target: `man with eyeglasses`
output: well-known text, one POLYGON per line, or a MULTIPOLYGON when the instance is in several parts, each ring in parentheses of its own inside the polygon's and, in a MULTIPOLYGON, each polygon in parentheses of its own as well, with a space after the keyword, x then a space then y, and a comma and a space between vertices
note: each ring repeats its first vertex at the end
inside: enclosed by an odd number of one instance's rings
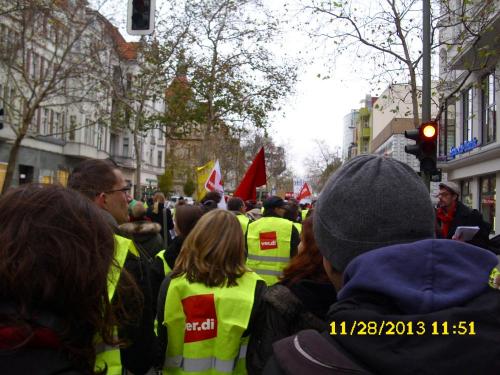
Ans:
POLYGON ((462 226, 478 226, 479 230, 473 238, 473 239, 467 242, 489 250, 489 236, 491 225, 484 221, 481 214, 476 210, 468 207, 459 201, 460 190, 458 185, 451 181, 439 183, 438 204, 436 212, 436 218, 437 222, 436 231, 436 237, 441 238, 462 240, 454 236, 457 227, 462 226))
POLYGON ((110 300, 123 305, 127 311, 126 323, 118 324, 116 330, 119 338, 127 344, 122 347, 109 347, 96 343, 97 356, 95 368, 102 371, 106 365, 108 375, 120 375, 129 371, 137 375, 146 373, 152 366, 155 359, 157 344, 154 328, 153 298, 151 294, 149 272, 149 265, 144 256, 140 255, 132 240, 122 236, 118 229, 118 225, 128 221, 128 203, 130 199, 130 187, 125 180, 122 173, 115 164, 108 160, 99 160, 89 159, 78 164, 70 175, 68 181, 68 187, 80 192, 102 209, 102 213, 115 232, 115 268, 111 269, 108 281, 108 289, 110 300), (130 294, 122 294, 125 288, 120 288, 123 269, 134 279, 143 296, 142 310, 138 308, 137 297, 130 294))

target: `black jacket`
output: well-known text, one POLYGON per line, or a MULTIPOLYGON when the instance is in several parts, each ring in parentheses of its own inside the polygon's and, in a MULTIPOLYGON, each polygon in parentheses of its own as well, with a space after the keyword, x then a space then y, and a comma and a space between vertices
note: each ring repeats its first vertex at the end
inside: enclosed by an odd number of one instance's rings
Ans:
MULTIPOLYGON (((151 287, 154 299, 155 305, 155 312, 156 310, 156 305, 158 297, 158 293, 161 285, 165 277, 164 266, 163 261, 159 258, 155 256, 153 260, 151 274, 151 287)), ((183 244, 184 238, 179 235, 172 240, 164 254, 165 259, 171 270, 173 270, 177 257, 179 254, 183 244)))
MULTIPOLYGON (((480 228, 478 232, 471 241, 467 241, 469 243, 489 250, 489 236, 491 229, 491 225, 483 220, 481 213, 477 210, 470 208, 458 201, 456 203, 456 209, 454 217, 449 227, 448 233, 446 238, 451 240, 458 226, 477 226, 480 228)), ((438 226, 437 231, 437 237, 442 239, 442 234, 440 229, 442 224, 438 217, 437 222, 438 226)))
POLYGON ((255 328, 250 338, 249 346, 247 354, 247 367, 249 374, 260 374, 273 351, 272 346, 274 342, 305 329, 314 329, 320 331, 327 329, 328 324, 324 318, 330 305, 334 303, 336 294, 332 284, 320 283, 308 280, 303 280, 289 287, 281 284, 276 284, 268 288, 263 296, 262 314, 256 322, 255 328))
MULTIPOLYGON (((163 238, 164 230, 164 221, 163 217, 164 203, 158 203, 158 213, 153 213, 154 206, 150 206, 147 210, 146 215, 148 217, 154 222, 160 224, 161 228, 160 234, 163 238)), ((169 244, 172 239, 171 239, 169 231, 174 229, 174 224, 172 216, 170 209, 166 208, 166 212, 167 226, 166 231, 167 229, 167 240, 169 244)))
POLYGON ((58 350, 54 349, 38 349, 32 348, 30 349, 14 350, 10 351, 0 350, 0 371, 2 375, 18 375, 22 374, 39 375, 89 375, 72 362, 69 356, 58 350))
POLYGON ((158 252, 164 248, 162 238, 160 234, 161 228, 160 224, 146 221, 136 221, 123 224, 119 226, 120 231, 129 237, 132 237, 138 250, 146 254, 152 259, 158 252))
MULTIPOLYGON (((142 311, 138 311, 137 306, 137 302, 126 298, 122 302, 127 310, 134 319, 130 319, 130 317, 121 317, 128 323, 118 326, 118 334, 120 338, 126 341, 128 345, 120 349, 121 359, 122 365, 128 370, 136 375, 145 374, 152 366, 158 353, 158 342, 154 330, 154 303, 151 290, 150 277, 150 270, 151 266, 150 259, 145 256, 137 257, 129 252, 124 263, 124 269, 132 276, 143 296, 143 306, 142 311)), ((121 232, 114 218, 106 211, 102 210, 104 216, 117 235, 128 237, 125 233, 121 232)))

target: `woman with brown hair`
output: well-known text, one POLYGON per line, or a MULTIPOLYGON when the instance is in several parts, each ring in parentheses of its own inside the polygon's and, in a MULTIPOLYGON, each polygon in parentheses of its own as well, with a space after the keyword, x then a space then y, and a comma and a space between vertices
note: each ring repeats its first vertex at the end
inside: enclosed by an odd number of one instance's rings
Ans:
MULTIPOLYGON (((5 194, 0 200, 0 364, 2 374, 94 374, 96 354, 95 339, 98 334, 104 344, 120 344, 113 336, 113 326, 117 324, 115 316, 124 315, 119 303, 113 307, 108 297, 108 276, 110 267, 114 267, 114 246, 113 233, 97 207, 86 198, 75 191, 52 185, 24 185, 5 194)), ((121 295, 121 289, 114 292, 121 295)), ((128 278, 123 273, 120 278, 128 278)))
POLYGON ((336 292, 323 267, 323 259, 314 239, 312 217, 308 217, 303 223, 300 242, 297 255, 293 257, 280 278, 280 282, 267 289, 263 296, 263 313, 256 325, 254 333, 250 340, 248 356, 248 368, 250 374, 261 374, 267 360, 273 353, 272 344, 301 330, 308 329, 314 329, 321 331, 327 328, 329 324, 325 320, 329 307, 336 301, 336 292))
POLYGON ((175 372, 204 371, 232 373, 245 372, 246 345, 259 311, 261 295, 265 288, 265 282, 245 266, 245 254, 244 239, 239 222, 231 212, 216 209, 203 216, 185 240, 173 271, 162 284, 159 300, 159 339, 166 355, 163 367, 165 373, 175 372))

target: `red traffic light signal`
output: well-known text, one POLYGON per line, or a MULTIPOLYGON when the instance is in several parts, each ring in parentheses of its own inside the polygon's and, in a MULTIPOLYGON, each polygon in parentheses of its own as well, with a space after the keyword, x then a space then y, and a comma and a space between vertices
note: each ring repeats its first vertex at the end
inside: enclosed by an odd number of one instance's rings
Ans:
POLYGON ((437 153, 437 141, 438 127, 437 122, 433 121, 425 122, 417 129, 405 131, 405 137, 416 141, 416 145, 405 145, 405 152, 415 155, 420 162, 420 171, 425 173, 432 174, 436 173, 437 169, 436 167, 437 153))

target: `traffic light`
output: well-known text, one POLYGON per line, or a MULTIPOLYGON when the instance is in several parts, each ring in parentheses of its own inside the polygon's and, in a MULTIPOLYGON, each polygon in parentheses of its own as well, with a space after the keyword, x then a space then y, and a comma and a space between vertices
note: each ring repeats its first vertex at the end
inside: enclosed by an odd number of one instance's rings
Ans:
POLYGON ((4 109, 2 108, 0 108, 0 131, 3 127, 4 111, 4 109))
POLYGON ((128 0, 128 6, 127 29, 128 34, 133 35, 145 35, 153 33, 154 29, 155 0, 128 0))
POLYGON ((422 124, 419 128, 405 131, 405 137, 416 141, 416 145, 405 145, 405 152, 411 154, 415 155, 420 162, 420 171, 431 175, 437 173, 436 163, 437 157, 437 134, 438 132, 437 123, 433 121, 430 121, 422 124))

